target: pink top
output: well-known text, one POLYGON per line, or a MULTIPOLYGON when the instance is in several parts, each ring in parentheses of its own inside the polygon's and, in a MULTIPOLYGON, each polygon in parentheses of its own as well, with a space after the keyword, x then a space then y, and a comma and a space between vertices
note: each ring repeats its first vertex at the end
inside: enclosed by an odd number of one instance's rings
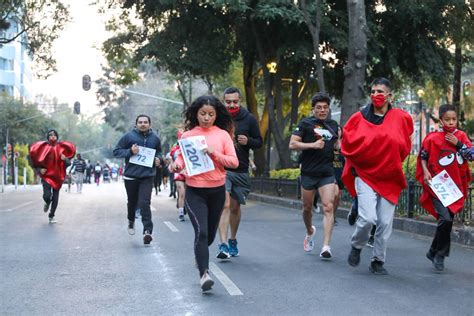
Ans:
MULTIPOLYGON (((184 132, 181 138, 185 138, 193 136, 204 136, 208 146, 214 148, 214 152, 210 156, 214 163, 215 169, 212 171, 193 176, 186 176, 186 184, 192 187, 200 187, 209 188, 221 186, 225 184, 225 179, 226 173, 224 167, 233 168, 238 168, 239 163, 233 142, 228 132, 216 126, 213 126, 209 128, 204 128, 197 126, 191 130, 184 132)), ((180 151, 175 163, 181 171, 185 166, 182 154, 180 151)))

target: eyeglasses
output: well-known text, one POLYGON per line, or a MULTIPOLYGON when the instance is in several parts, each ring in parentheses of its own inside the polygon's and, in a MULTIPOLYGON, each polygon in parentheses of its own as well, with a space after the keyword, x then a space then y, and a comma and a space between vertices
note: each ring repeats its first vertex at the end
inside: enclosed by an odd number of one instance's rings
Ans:
POLYGON ((239 104, 240 100, 225 100, 224 102, 227 104, 233 104, 231 103, 235 104, 239 104))

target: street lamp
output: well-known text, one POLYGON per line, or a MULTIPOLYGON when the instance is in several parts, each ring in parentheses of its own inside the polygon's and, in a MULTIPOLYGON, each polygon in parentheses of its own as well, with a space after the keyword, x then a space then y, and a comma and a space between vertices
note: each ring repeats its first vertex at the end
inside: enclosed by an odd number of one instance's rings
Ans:
POLYGON ((421 150, 423 136, 422 138, 422 130, 423 112, 424 112, 423 109, 422 97, 423 97, 425 92, 424 91, 423 89, 419 89, 417 92, 417 93, 419 100, 419 123, 419 153, 421 150))
POLYGON ((274 101, 272 96, 273 90, 273 77, 277 70, 277 64, 275 61, 271 61, 266 64, 266 67, 269 73, 269 86, 268 93, 271 95, 268 95, 268 120, 267 141, 267 154, 266 152, 267 159, 264 174, 266 177, 270 177, 271 159, 271 128, 272 116, 274 109, 274 101))

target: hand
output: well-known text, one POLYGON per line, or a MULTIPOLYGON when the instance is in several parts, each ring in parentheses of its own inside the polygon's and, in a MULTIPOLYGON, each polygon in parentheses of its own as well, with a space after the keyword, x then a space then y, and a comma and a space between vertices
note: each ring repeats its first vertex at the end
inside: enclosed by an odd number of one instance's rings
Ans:
POLYGON ((433 179, 432 178, 431 174, 427 171, 425 171, 424 174, 424 181, 428 186, 429 182, 433 179))
POLYGON ((313 149, 320 149, 324 148, 325 143, 323 139, 319 139, 313 143, 312 144, 313 149))
POLYGON ((138 154, 139 150, 139 148, 137 144, 133 144, 131 148, 131 150, 134 155, 138 154))
POLYGON ((244 146, 248 144, 248 137, 244 135, 237 135, 237 141, 240 145, 244 145, 244 146))
POLYGON ((161 160, 157 157, 155 157, 155 164, 156 166, 160 166, 161 164, 161 160))
POLYGON ((203 152, 206 154, 210 155, 216 150, 211 146, 212 147, 207 146, 209 147, 203 149, 203 152))
POLYGON ((170 171, 174 172, 178 172, 179 171, 179 167, 176 163, 172 162, 169 167, 170 171))
POLYGON ((62 159, 60 160, 64 160, 63 161, 67 159, 65 155, 63 154, 61 154, 60 158, 62 159))
POLYGON ((43 175, 46 173, 47 169, 43 168, 40 169, 40 174, 43 175))
POLYGON ((458 141, 458 139, 451 133, 446 133, 445 139, 450 143, 454 145, 455 146, 457 145, 458 141))

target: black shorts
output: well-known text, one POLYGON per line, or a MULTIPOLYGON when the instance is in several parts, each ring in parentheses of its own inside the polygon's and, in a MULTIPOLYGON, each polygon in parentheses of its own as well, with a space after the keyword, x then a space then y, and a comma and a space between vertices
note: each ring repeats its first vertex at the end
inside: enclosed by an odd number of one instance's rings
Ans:
POLYGON ((316 190, 323 186, 328 184, 335 183, 335 178, 334 176, 322 177, 316 177, 304 175, 302 175, 301 178, 301 186, 306 190, 316 190))

